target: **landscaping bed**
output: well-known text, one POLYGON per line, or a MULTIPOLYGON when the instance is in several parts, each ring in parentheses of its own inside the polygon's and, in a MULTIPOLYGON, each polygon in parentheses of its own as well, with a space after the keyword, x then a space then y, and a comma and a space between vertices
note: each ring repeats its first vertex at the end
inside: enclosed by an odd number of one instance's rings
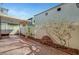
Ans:
POLYGON ((73 55, 79 55, 79 50, 78 49, 74 49, 69 47, 67 47, 54 43, 53 42, 48 36, 44 36, 42 39, 38 39, 33 37, 28 36, 27 38, 29 38, 35 41, 42 43, 42 44, 50 46, 57 49, 67 53, 73 55))

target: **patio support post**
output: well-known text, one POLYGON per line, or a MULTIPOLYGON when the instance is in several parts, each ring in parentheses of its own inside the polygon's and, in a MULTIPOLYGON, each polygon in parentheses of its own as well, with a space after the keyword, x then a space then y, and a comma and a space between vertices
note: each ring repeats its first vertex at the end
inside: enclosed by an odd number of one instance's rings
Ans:
POLYGON ((0 40, 1 38, 1 15, 0 17, 0 40))
POLYGON ((20 24, 19 25, 19 36, 21 36, 20 24))

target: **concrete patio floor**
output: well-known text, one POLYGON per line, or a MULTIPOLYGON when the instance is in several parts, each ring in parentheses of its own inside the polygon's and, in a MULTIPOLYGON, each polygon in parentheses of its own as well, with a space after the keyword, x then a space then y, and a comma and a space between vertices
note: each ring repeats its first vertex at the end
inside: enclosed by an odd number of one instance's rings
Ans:
POLYGON ((10 36, 9 38, 3 39, 0 40, 0 55, 67 55, 69 54, 56 49, 49 46, 44 45, 32 40, 29 40, 29 38, 26 42, 21 39, 25 39, 23 38, 18 37, 20 36, 10 36))

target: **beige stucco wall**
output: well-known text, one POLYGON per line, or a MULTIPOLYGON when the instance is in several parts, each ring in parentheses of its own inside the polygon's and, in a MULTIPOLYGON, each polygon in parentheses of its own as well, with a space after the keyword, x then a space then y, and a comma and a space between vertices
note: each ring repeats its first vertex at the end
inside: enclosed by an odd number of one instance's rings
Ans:
MULTIPOLYGON (((79 8, 77 8, 76 4, 63 4, 63 5, 56 7, 57 8, 51 9, 40 14, 34 16, 35 23, 36 27, 35 25, 35 31, 34 31, 36 39, 37 38, 41 38, 45 35, 51 36, 49 37, 56 39, 52 41, 56 42, 54 43, 61 44, 60 40, 55 36, 52 32, 53 27, 50 27, 51 24, 53 26, 52 24, 55 22, 59 22, 58 23, 62 21, 65 21, 63 22, 68 21, 70 24, 72 21, 73 25, 73 27, 76 29, 74 31, 70 31, 71 37, 69 40, 70 41, 66 40, 66 42, 69 42, 69 46, 68 44, 64 45, 72 48, 74 48, 79 49, 79 8), (56 11, 58 10, 56 9, 60 7, 61 9, 61 11, 56 11), (46 17, 45 14, 47 11, 48 15, 46 17), (45 26, 49 26, 47 30, 45 27, 45 26), (73 24, 76 23, 77 23, 77 25, 73 24), (48 33, 47 31, 48 29, 48 33)), ((57 25, 54 25, 54 27, 55 26, 57 25)))

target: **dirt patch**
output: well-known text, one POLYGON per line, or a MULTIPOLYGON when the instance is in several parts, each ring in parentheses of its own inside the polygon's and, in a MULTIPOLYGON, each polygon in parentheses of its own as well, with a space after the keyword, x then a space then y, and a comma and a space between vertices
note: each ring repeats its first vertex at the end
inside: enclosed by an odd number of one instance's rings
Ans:
POLYGON ((28 36, 27 38, 29 38, 35 41, 42 43, 42 44, 50 46, 57 49, 67 53, 73 55, 79 55, 79 50, 77 49, 75 49, 68 47, 63 46, 59 44, 55 44, 51 39, 50 37, 46 36, 42 37, 42 39, 38 39, 33 37, 28 36))
POLYGON ((53 43, 53 42, 50 37, 46 36, 45 36, 41 39, 41 43, 51 46, 53 43))

